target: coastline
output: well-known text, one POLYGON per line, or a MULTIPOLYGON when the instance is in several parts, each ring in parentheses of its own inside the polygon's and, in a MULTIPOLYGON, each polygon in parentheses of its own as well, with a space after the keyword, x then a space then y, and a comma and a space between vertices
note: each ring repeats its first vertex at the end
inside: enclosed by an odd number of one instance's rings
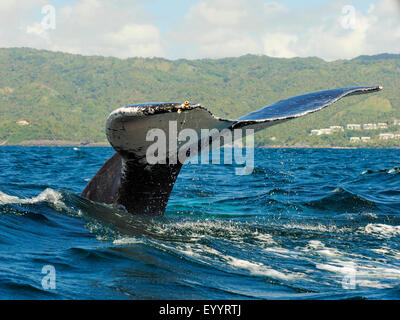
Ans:
POLYGON ((51 146, 52 147, 111 147, 109 143, 107 142, 99 142, 93 143, 81 142, 61 140, 48 140, 42 139, 44 140, 29 140, 23 141, 19 143, 8 143, 6 142, 0 143, 0 147, 7 146, 22 146, 43 147, 47 147, 51 146))
MULTIPOLYGON (((7 143, 6 141, 0 142, 0 147, 14 146, 35 147, 112 147, 108 142, 99 142, 93 143, 72 141, 60 140, 48 140, 44 139, 42 140, 29 140, 23 141, 19 143, 7 143)), ((400 149, 400 146, 385 147, 358 146, 351 147, 347 146, 343 146, 321 145, 316 146, 302 145, 294 145, 290 146, 280 145, 268 145, 264 146, 256 146, 256 148, 271 149, 331 149, 400 149)))
POLYGON ((348 146, 342 146, 322 145, 318 145, 314 146, 304 145, 298 146, 300 145, 288 146, 271 145, 267 146, 261 146, 257 148, 276 149, 282 148, 293 149, 400 149, 400 146, 393 146, 389 147, 385 146, 356 146, 352 147, 348 146))

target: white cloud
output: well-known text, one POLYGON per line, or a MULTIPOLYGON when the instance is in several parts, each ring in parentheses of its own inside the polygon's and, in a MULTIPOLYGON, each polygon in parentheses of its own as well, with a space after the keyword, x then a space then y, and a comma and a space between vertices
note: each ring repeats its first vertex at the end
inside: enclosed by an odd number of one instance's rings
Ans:
POLYGON ((333 1, 329 3, 306 9, 291 10, 276 2, 233 0, 229 1, 215 0, 202 0, 191 8, 185 19, 184 24, 170 34, 172 41, 184 43, 186 47, 191 48, 185 54, 191 58, 233 56, 247 53, 262 54, 278 57, 311 56, 318 56, 328 60, 347 58, 352 58, 358 55, 400 51, 400 40, 398 31, 400 27, 399 4, 398 0, 379 0, 376 4, 371 4, 368 10, 364 13, 357 6, 357 1, 349 12, 346 1, 333 1), (354 25, 347 27, 342 23, 348 21, 353 22, 347 14, 354 14, 354 25))
POLYGON ((371 0, 370 4, 359 8, 361 0, 353 0, 355 24, 352 28, 343 28, 343 7, 349 4, 349 0, 335 0, 321 5, 295 9, 291 9, 276 1, 262 0, 195 0, 182 19, 157 21, 151 15, 151 5, 143 6, 144 0, 80 0, 56 10, 56 30, 44 29, 41 23, 41 8, 49 2, 45 0, 18 1, 12 0, 0 0, 0 47, 23 46, 91 55, 117 56, 123 58, 135 56, 161 56, 169 58, 195 58, 237 56, 249 53, 262 54, 279 57, 310 56, 318 56, 328 60, 350 58, 363 54, 375 54, 385 52, 400 53, 400 0, 371 0))
POLYGON ((274 57, 284 57, 289 58, 294 57, 298 54, 294 51, 298 41, 298 37, 295 35, 282 33, 276 32, 278 33, 267 33, 262 37, 263 45, 263 53, 269 56, 274 57))
POLYGON ((25 21, 27 13, 36 8, 40 8, 45 4, 45 0, 32 0, 24 4, 23 1, 7 0, 2 0, 0 3, 0 46, 28 46, 29 44, 24 41, 24 37, 26 29, 25 21))
POLYGON ((32 25, 28 25, 26 28, 26 33, 35 35, 40 36, 42 37, 47 35, 46 32, 46 31, 40 23, 33 23, 32 25))
POLYGON ((285 6, 277 2, 267 2, 265 3, 264 4, 264 10, 265 14, 270 15, 274 14, 281 13, 285 12, 286 10, 285 6))
POLYGON ((199 18, 204 20, 208 24, 214 25, 229 26, 235 25, 241 22, 242 19, 246 18, 247 14, 247 9, 245 5, 239 1, 231 0, 215 0, 211 2, 209 1, 201 1, 194 5, 188 14, 188 19, 191 20, 197 19, 199 18))
POLYGON ((111 1, 89 0, 82 0, 74 6, 64 8, 58 12, 57 28, 52 35, 51 39, 54 46, 58 50, 76 53, 104 55, 109 56, 116 56, 122 58, 137 56, 149 57, 150 56, 161 56, 165 54, 160 33, 157 27, 150 23, 150 19, 145 11, 134 1, 111 1))
POLYGON ((105 41, 112 46, 113 50, 116 50, 114 54, 122 57, 139 56, 160 56, 164 54, 161 42, 161 38, 159 30, 154 26, 150 24, 127 24, 116 32, 105 33, 104 37, 105 41))
MULTIPOLYGON (((4 28, 12 37, 0 39, 0 46, 4 47, 21 46, 28 46, 43 49, 53 50, 90 55, 97 55, 114 56, 124 58, 134 56, 161 56, 165 55, 163 44, 158 28, 152 24, 148 15, 136 1, 117 0, 113 1, 95 0, 79 0, 76 4, 56 9, 56 26, 54 30, 44 28, 40 20, 18 25, 10 25, 4 28)), ((24 17, 35 12, 40 14, 42 6, 46 4, 42 1, 33 0, 35 3, 26 8, 22 6, 17 7, 7 6, 9 12, 12 8, 12 15, 24 17)), ((0 21, 4 14, 0 11, 0 21)))

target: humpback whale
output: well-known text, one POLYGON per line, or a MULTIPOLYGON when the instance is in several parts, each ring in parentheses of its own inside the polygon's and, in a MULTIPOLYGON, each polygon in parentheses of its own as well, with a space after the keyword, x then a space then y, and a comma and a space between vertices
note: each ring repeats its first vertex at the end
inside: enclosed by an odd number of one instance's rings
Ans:
MULTIPOLYGON (((300 117, 320 110, 347 96, 376 92, 383 89, 379 86, 364 86, 360 87, 348 87, 315 92, 297 96, 277 102, 234 120, 221 118, 214 115, 206 108, 199 104, 183 103, 153 103, 130 105, 114 110, 106 120, 106 137, 116 152, 111 158, 107 160, 83 190, 81 196, 90 200, 123 208, 132 214, 157 215, 163 215, 171 192, 183 163, 178 161, 168 161, 164 163, 150 163, 146 158, 146 150, 153 143, 146 138, 149 130, 157 128, 169 133, 169 121, 176 121, 179 131, 189 128, 199 132, 203 129, 232 130, 242 130, 251 128, 256 131, 300 117)), ((217 135, 196 140, 198 145, 221 138, 217 135)), ((166 157, 170 160, 176 152, 167 149, 166 157)), ((188 153, 187 158, 196 155, 188 153)), ((172 145, 166 147, 171 149, 172 145)))

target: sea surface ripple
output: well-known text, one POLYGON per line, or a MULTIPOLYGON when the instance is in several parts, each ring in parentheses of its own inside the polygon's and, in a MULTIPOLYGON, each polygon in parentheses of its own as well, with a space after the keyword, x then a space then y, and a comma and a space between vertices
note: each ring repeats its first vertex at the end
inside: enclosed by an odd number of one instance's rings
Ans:
POLYGON ((236 165, 186 164, 178 178, 164 217, 152 218, 131 215, 108 206, 94 203, 80 197, 80 193, 93 175, 114 151, 110 148, 35 147, 0 147, 0 299, 380 299, 400 299, 400 150, 346 149, 255 149, 255 171, 249 175, 235 175, 236 165), (56 289, 42 287, 44 266, 54 266, 56 289))

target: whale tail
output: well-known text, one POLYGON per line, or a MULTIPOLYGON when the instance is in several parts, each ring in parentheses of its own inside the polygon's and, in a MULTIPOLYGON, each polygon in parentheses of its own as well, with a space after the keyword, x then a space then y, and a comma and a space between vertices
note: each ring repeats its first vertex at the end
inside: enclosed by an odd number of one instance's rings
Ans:
POLYGON ((192 147, 220 139, 221 132, 226 131, 252 129, 256 131, 318 111, 347 96, 375 92, 383 89, 378 86, 342 88, 316 92, 298 96, 279 101, 235 120, 221 118, 213 115, 209 110, 198 104, 183 103, 157 103, 130 105, 113 111, 109 116, 106 123, 106 132, 108 140, 116 152, 100 169, 82 192, 82 196, 90 200, 123 207, 132 214, 160 215, 164 213, 170 194, 180 170, 186 158, 196 155, 192 147), (193 138, 188 141, 180 141, 178 133, 187 130, 196 134, 197 139, 193 138), (160 162, 149 158, 149 152, 154 146, 155 137, 158 137, 156 157, 160 162), (166 137, 174 136, 179 139, 164 139, 157 133, 164 133, 166 137), (214 133, 207 136, 201 135, 204 128, 214 133))

